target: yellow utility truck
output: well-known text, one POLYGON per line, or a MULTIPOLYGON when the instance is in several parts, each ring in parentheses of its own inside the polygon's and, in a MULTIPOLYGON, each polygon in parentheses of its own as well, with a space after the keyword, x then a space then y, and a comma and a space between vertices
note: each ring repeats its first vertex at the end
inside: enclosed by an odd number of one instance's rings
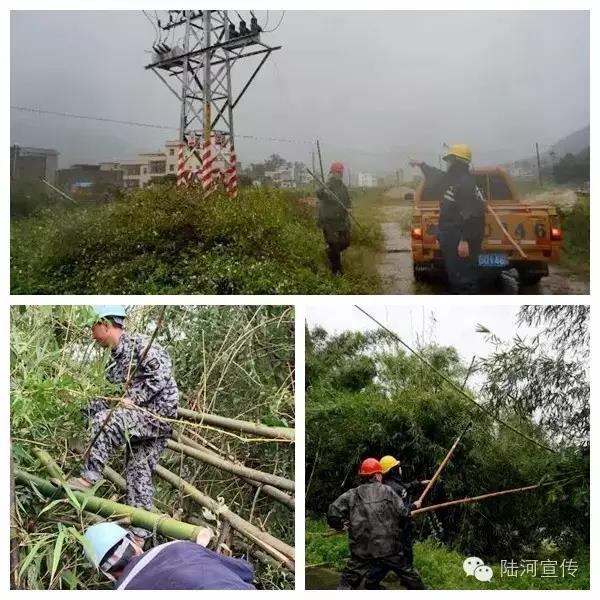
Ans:
MULTIPOLYGON (((522 200, 508 174, 502 169, 473 170, 477 183, 487 203, 485 232, 481 253, 478 258, 479 268, 489 276, 493 276, 494 272, 514 268, 518 271, 521 284, 529 285, 537 283, 548 274, 548 265, 559 261, 562 234, 556 208, 548 205, 528 204, 522 200), (508 233, 523 251, 525 258, 521 255, 499 225, 489 208, 494 211, 508 233)), ((431 280, 445 273, 437 236, 440 198, 443 192, 436 183, 425 179, 413 195, 414 204, 411 228, 411 240, 414 276, 417 281, 431 280)), ((404 199, 409 200, 412 194, 408 193, 404 199)))

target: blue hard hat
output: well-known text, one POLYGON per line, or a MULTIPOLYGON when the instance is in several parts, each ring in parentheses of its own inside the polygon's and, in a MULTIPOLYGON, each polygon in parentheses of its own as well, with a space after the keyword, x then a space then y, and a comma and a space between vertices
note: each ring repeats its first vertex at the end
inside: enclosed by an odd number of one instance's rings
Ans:
POLYGON ((85 532, 84 537, 88 542, 85 548, 86 554, 96 569, 99 567, 108 552, 117 544, 127 536, 129 532, 125 529, 117 524, 112 522, 104 522, 89 527, 85 532))
POLYGON ((126 311, 124 305, 97 305, 92 307, 100 320, 107 317, 119 317, 126 318, 126 311))

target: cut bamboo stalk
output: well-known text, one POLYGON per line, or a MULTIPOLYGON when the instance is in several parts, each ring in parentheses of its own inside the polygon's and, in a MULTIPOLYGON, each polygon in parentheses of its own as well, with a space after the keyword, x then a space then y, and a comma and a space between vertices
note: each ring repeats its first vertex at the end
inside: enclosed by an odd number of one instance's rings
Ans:
POLYGON ((263 550, 281 562, 289 569, 294 571, 294 563, 295 553, 294 548, 271 535, 262 531, 226 507, 220 504, 177 475, 159 465, 154 469, 157 474, 198 503, 223 519, 229 522, 232 528, 257 545, 263 550))
MULTIPOLYGON (((148 511, 112 501, 89 494, 76 491, 71 492, 81 505, 84 511, 99 514, 106 518, 119 517, 128 517, 132 525, 152 531, 155 526, 158 532, 167 537, 173 539, 196 541, 198 535, 203 528, 148 511)), ((15 480, 26 485, 35 485, 40 492, 47 497, 66 495, 65 491, 55 487, 52 483, 33 474, 19 470, 15 472, 15 480)))
MULTIPOLYGON (((245 477, 240 477, 247 483, 255 487, 261 487, 261 492, 293 510, 295 509, 295 498, 289 495, 283 491, 273 486, 245 477)), ((191 438, 179 433, 174 433, 173 438, 175 441, 196 449, 204 451, 219 456, 217 453, 203 446, 191 438)), ((240 464, 231 455, 224 455, 235 464, 240 464)))
POLYGON ((170 439, 166 447, 185 454, 191 457, 222 470, 232 473, 241 477, 245 477, 289 491, 294 491, 295 484, 292 480, 246 467, 242 465, 238 465, 209 452, 178 443, 170 439))
POLYGON ((441 473, 450 460, 453 454, 461 439, 472 425, 471 420, 467 425, 460 435, 458 436, 431 479, 429 481, 427 485, 423 491, 417 502, 421 503, 424 499, 439 477, 441 473))
POLYGON ((291 428, 279 427, 272 427, 261 424, 224 417, 208 413, 194 411, 179 407, 177 411, 178 417, 192 421, 199 422, 225 429, 247 433, 256 435, 271 439, 276 439, 293 442, 295 439, 295 430, 291 428))
POLYGON ((411 516, 432 511, 451 506, 476 502, 483 500, 515 493, 531 490, 541 487, 543 484, 534 485, 517 488, 495 492, 482 495, 455 500, 414 510, 411 512, 411 516))

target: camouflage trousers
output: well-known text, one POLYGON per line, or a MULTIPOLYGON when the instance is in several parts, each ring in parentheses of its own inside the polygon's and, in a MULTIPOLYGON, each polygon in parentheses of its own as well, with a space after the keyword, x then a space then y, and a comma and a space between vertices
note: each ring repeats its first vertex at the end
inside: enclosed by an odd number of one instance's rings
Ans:
MULTIPOLYGON (((155 420, 134 410, 123 408, 117 408, 113 411, 107 424, 102 427, 110 411, 107 402, 95 398, 90 403, 86 411, 90 424, 92 440, 101 431, 91 448, 82 470, 81 476, 92 483, 99 480, 113 450, 125 446, 126 503, 132 506, 150 510, 153 505, 153 490, 152 473, 167 445, 168 438, 158 434, 157 424, 155 420)), ((145 537, 150 536, 150 531, 132 526, 131 530, 136 536, 145 537)))

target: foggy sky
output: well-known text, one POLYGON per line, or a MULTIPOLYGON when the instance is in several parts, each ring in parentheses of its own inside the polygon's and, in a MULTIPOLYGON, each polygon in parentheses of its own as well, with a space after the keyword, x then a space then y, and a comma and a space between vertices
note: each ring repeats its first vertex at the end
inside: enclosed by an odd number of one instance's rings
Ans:
MULTIPOLYGON (((589 13, 584 11, 372 11, 287 11, 278 31, 264 35, 263 41, 284 47, 272 55, 235 111, 235 129, 240 134, 291 139, 296 143, 238 139, 236 145, 241 162, 261 161, 272 153, 310 163, 313 140, 320 138, 325 160, 342 159, 352 170, 388 171, 404 165, 409 157, 436 162, 444 143, 462 142, 472 144, 476 165, 493 164, 532 156, 536 140, 543 147, 589 124, 589 13)), ((179 113, 178 101, 156 76, 142 67, 150 61, 154 29, 140 11, 30 11, 11 14, 11 104, 48 110, 159 124, 173 127, 173 132, 11 111, 11 143, 54 148, 61 152, 60 165, 133 157, 134 153, 160 149, 166 139, 176 139, 179 113)), ((234 88, 239 90, 256 59, 247 59, 247 64, 238 63, 233 71, 234 88)), ((276 26, 282 11, 270 11, 268 29, 276 26)), ((264 24, 266 15, 262 11, 258 20, 264 24)))
MULTIPOLYGON (((476 331, 477 324, 483 325, 503 340, 510 341, 517 334, 524 338, 538 333, 542 328, 516 324, 520 306, 499 305, 495 306, 466 306, 456 305, 428 307, 422 306, 374 306, 361 301, 360 306, 413 347, 422 339, 425 343, 434 342, 444 346, 454 346, 464 362, 469 364, 473 356, 484 357, 492 353, 494 349, 493 345, 486 341, 486 336, 476 331)), ((348 331, 372 331, 377 329, 377 325, 353 306, 345 305, 329 306, 307 306, 306 313, 307 326, 311 329, 319 325, 333 335, 348 331)))

